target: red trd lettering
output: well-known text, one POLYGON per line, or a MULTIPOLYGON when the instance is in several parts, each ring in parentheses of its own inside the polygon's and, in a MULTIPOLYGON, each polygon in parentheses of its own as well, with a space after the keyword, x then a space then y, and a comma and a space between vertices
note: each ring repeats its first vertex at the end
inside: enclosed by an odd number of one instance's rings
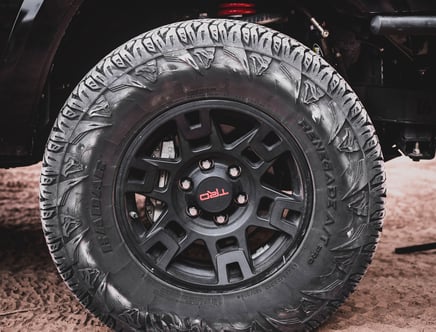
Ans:
POLYGON ((226 192, 224 188, 221 189, 221 191, 220 193, 217 187, 214 191, 212 191, 206 190, 208 191, 204 193, 199 195, 199 197, 200 201, 204 201, 212 199, 223 196, 229 195, 229 192, 226 192))

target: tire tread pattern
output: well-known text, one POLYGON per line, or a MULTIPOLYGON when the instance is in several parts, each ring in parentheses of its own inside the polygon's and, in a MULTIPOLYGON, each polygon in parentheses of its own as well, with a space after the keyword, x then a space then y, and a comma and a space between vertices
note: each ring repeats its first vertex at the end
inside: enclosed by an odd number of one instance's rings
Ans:
POLYGON ((260 26, 238 21, 206 19, 174 23, 143 34, 129 41, 112 52, 98 63, 77 86, 61 110, 46 146, 40 182, 40 205, 43 228, 49 250, 60 274, 79 301, 106 324, 116 330, 128 327, 140 330, 155 331, 239 331, 314 330, 328 318, 354 289, 366 271, 376 248, 384 217, 385 179, 382 154, 374 128, 361 103, 348 85, 327 62, 290 37, 260 26), (158 61, 163 60, 186 64, 201 75, 211 66, 216 56, 216 48, 222 48, 229 60, 238 64, 248 77, 264 75, 276 62, 281 72, 295 92, 295 98, 309 106, 315 123, 321 123, 326 116, 330 122, 327 143, 335 145, 339 153, 349 160, 349 167, 343 173, 353 185, 341 199, 347 202, 354 215, 349 228, 352 234, 348 240, 330 249, 337 262, 336 270, 337 278, 324 283, 321 289, 303 291, 299 307, 277 308, 274 312, 258 314, 264 318, 262 322, 245 322, 245 327, 224 323, 207 323, 196 318, 180 317, 172 313, 153 313, 132 306, 121 311, 100 299, 105 298, 109 276, 91 265, 87 266, 81 255, 82 246, 87 245, 89 229, 84 227, 73 206, 71 192, 80 191, 81 182, 87 179, 87 166, 82 157, 83 152, 92 148, 92 137, 112 124, 111 93, 127 89, 142 89, 151 91, 160 74, 158 61), (325 113, 316 105, 323 97, 331 100, 325 113), (356 222, 367 219, 357 227, 356 222), (356 267, 352 262, 361 262, 356 267))

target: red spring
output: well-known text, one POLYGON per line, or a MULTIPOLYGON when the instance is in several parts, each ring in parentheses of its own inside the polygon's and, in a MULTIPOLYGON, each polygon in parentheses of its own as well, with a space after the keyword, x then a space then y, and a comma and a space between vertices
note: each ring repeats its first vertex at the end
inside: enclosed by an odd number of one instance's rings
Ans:
POLYGON ((233 16, 252 15, 256 13, 255 7, 255 3, 237 2, 233 2, 229 3, 226 3, 220 4, 218 14, 220 16, 229 17, 233 16))

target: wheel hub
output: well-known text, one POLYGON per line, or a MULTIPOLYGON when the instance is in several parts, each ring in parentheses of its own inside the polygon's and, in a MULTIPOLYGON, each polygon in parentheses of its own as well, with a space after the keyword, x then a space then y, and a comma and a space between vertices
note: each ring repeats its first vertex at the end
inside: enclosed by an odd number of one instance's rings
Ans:
POLYGON ((216 176, 212 176, 203 180, 197 187, 195 195, 198 206, 204 211, 211 213, 216 213, 221 212, 228 208, 231 203, 233 198, 233 194, 232 185, 226 180, 220 177, 216 176))
POLYGON ((233 165, 229 166, 229 162, 223 158, 219 158, 215 160, 211 159, 201 160, 195 168, 188 167, 182 172, 183 176, 179 181, 179 203, 187 207, 187 213, 189 217, 194 218, 201 217, 201 220, 196 220, 206 228, 210 227, 209 222, 213 221, 218 225, 226 225, 230 218, 237 208, 247 204, 247 201, 240 205, 237 198, 243 195, 247 196, 242 190, 244 186, 241 181, 241 174, 240 167, 233 165), (231 169, 237 169, 238 173, 235 177, 235 172, 230 172, 231 169))

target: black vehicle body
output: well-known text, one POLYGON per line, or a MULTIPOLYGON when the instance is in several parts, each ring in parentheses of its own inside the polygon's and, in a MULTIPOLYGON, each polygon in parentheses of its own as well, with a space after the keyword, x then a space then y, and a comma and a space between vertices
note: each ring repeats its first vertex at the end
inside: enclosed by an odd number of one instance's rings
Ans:
POLYGON ((303 331, 317 329, 351 294, 369 266, 382 229, 386 188, 383 162, 404 155, 416 161, 435 157, 436 113, 436 2, 431 0, 406 0, 246 1, 238 2, 188 0, 154 6, 143 0, 108 1, 74 0, 0 0, 0 167, 17 167, 42 162, 40 182, 40 205, 42 226, 48 247, 59 273, 81 303, 114 330, 179 331, 303 331))
MULTIPOLYGON (((268 22, 279 30, 285 32, 312 48, 320 49, 327 61, 334 65, 358 93, 376 126, 386 160, 399 155, 398 150, 416 159, 433 157, 436 116, 434 88, 436 84, 435 27, 436 4, 432 1, 363 1, 298 1, 258 1, 256 16, 251 20, 268 22), (417 15, 428 23, 411 29, 398 26, 386 32, 371 30, 371 21, 380 16, 404 18, 417 15), (310 20, 312 16, 330 32, 329 37, 324 39, 310 20), (414 155, 415 143, 419 143, 420 154, 414 155)), ((169 4, 165 9, 151 10, 148 4, 141 1, 128 0, 121 5, 116 2, 84 1, 55 1, 9 0, 0 2, 0 48, 1 52, 0 75, 0 101, 2 118, 0 132, 0 165, 5 167, 30 164, 41 160, 44 143, 57 112, 72 88, 97 60, 120 43, 148 29, 174 21, 202 16, 219 17, 219 1, 187 1, 169 4), (99 32, 105 32, 106 39, 99 38, 99 32), (103 19, 111 24, 102 24, 103 19)))

